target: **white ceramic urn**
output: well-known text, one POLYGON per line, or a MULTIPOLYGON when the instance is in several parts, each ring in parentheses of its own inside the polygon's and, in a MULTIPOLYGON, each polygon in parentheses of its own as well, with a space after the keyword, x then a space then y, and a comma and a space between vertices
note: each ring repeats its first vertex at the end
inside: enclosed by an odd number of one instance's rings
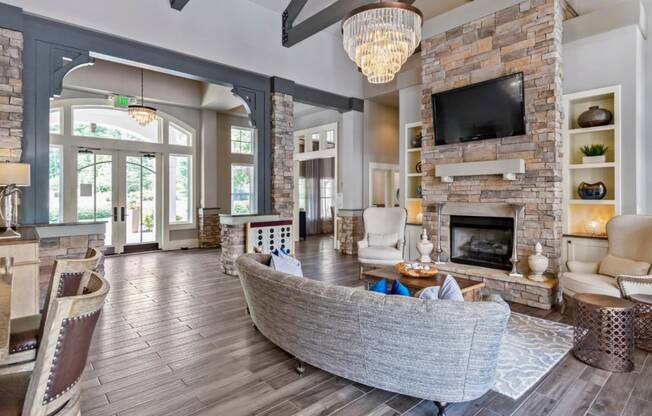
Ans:
POLYGON ((531 280, 541 282, 548 280, 544 273, 547 269, 549 264, 549 259, 543 254, 543 249, 541 244, 537 243, 535 247, 535 254, 531 255, 528 259, 529 268, 531 272, 528 277, 531 280))
POLYGON ((431 263, 432 261, 430 255, 434 249, 434 246, 432 242, 428 240, 427 230, 424 228, 421 236, 421 240, 416 244, 417 250, 420 254, 419 262, 424 263, 431 263))

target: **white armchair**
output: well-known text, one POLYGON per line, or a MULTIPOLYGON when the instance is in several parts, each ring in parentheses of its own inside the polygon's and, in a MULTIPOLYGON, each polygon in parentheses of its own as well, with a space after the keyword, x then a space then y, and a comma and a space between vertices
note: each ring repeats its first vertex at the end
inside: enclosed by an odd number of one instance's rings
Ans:
POLYGON ((365 230, 364 239, 358 242, 358 258, 362 270, 364 266, 381 266, 394 265, 403 261, 404 257, 405 233, 405 229, 407 221, 407 211, 403 208, 380 208, 372 207, 365 209, 363 214, 364 230, 365 230))
POLYGON ((613 218, 607 225, 607 231, 609 243, 608 255, 599 263, 572 261, 567 262, 568 271, 561 274, 560 285, 563 294, 572 298, 579 293, 587 293, 600 294, 618 297, 626 297, 635 293, 645 293, 652 294, 652 276, 650 270, 652 259, 652 216, 623 215, 613 218))

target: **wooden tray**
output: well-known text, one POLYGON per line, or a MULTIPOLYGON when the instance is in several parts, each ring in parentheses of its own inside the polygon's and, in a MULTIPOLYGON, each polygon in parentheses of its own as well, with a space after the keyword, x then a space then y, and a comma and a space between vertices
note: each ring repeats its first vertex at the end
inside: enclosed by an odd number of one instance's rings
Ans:
POLYGON ((403 262, 395 265, 396 272, 404 276, 415 278, 431 277, 435 275, 439 272, 436 267, 432 264, 428 264, 429 270, 409 268, 409 265, 414 265, 418 264, 420 265, 424 265, 423 263, 413 262, 405 263, 407 262, 403 262))

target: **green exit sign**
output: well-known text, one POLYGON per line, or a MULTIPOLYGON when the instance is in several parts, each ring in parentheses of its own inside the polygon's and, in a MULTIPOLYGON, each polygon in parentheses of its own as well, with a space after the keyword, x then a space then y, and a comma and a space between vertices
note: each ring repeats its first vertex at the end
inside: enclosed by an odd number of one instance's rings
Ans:
POLYGON ((130 98, 126 96, 125 96, 118 95, 114 96, 114 106, 117 107, 128 107, 130 103, 130 98))

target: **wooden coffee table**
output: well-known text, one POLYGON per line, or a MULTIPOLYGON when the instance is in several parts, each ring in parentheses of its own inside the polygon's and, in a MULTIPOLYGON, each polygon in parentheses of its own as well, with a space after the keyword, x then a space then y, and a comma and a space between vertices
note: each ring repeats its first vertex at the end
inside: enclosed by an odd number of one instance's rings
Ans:
MULTIPOLYGON (((441 286, 444 282, 446 278, 450 273, 439 273, 432 277, 416 278, 406 277, 401 275, 395 271, 394 267, 383 267, 362 272, 362 279, 367 282, 368 288, 376 281, 383 279, 390 281, 398 280, 410 290, 413 295, 417 292, 423 289, 434 286, 441 286)), ((485 283, 459 277, 453 276, 460 287, 465 301, 477 301, 481 300, 481 290, 486 287, 485 283)))

